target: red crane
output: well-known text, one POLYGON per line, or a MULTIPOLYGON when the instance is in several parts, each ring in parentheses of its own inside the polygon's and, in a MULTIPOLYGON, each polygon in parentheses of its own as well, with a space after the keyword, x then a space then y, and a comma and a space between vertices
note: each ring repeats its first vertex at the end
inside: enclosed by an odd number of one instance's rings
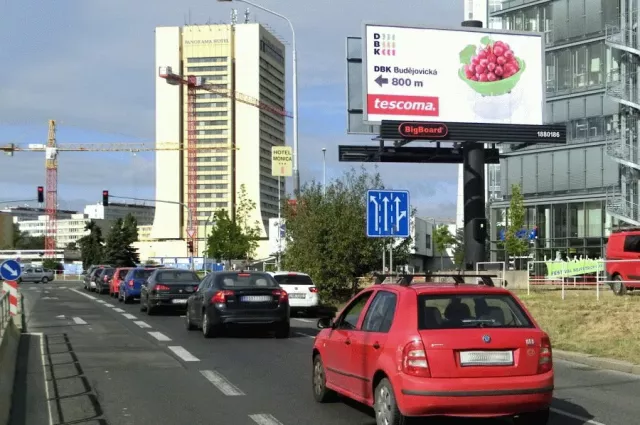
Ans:
POLYGON ((56 249, 57 221, 57 165, 56 134, 56 124, 54 120, 49 120, 49 126, 47 143, 45 152, 46 170, 45 203, 45 208, 47 219, 45 226, 45 254, 47 258, 53 258, 56 249))
MULTIPOLYGON (((187 206, 192 213, 193 217, 197 217, 197 171, 196 154, 197 150, 196 145, 196 96, 197 90, 204 90, 216 94, 234 101, 241 102, 273 114, 285 117, 292 118, 292 114, 281 108, 266 103, 260 100, 232 90, 219 88, 204 83, 202 77, 190 76, 186 77, 173 72, 171 66, 159 67, 159 76, 167 81, 168 84, 187 86, 187 121, 188 125, 187 136, 187 206)), ((197 239, 197 226, 191 228, 187 230, 188 237, 192 240, 197 239)), ((235 153, 235 145, 233 142, 232 149, 235 153)))

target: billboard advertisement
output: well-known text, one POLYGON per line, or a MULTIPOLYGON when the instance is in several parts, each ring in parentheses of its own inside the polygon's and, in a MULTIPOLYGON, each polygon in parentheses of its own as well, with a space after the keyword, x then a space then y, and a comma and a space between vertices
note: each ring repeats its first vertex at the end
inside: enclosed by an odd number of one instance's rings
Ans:
POLYGON ((542 33, 517 33, 496 31, 474 28, 452 29, 416 28, 364 24, 363 40, 364 122, 375 126, 384 120, 542 125, 544 110, 544 46, 542 33))

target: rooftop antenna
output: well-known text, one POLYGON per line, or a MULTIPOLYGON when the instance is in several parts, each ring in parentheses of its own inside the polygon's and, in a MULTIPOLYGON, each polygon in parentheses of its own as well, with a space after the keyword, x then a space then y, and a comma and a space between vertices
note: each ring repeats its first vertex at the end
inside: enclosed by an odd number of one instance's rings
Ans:
POLYGON ((232 9, 231 12, 231 25, 235 26, 237 23, 237 9, 232 9))
POLYGON ((191 24, 191 10, 189 7, 188 16, 188 20, 190 26, 191 24))
POLYGON ((246 24, 250 23, 250 9, 248 8, 246 8, 244 14, 244 23, 246 24))

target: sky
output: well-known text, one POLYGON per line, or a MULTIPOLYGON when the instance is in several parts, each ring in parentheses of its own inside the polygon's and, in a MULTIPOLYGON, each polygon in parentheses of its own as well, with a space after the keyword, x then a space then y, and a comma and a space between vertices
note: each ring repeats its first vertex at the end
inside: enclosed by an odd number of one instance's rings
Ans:
MULTIPOLYGON (((155 95, 154 28, 158 26, 180 26, 186 24, 229 23, 231 8, 237 8, 240 21, 247 6, 253 21, 268 25, 287 45, 287 73, 290 78, 291 31, 282 20, 245 4, 198 0, 173 1, 165 0, 64 0, 53 2, 46 0, 0 1, 0 61, 3 65, 3 76, 0 80, 0 145, 46 143, 48 119, 57 120, 57 143, 154 142, 155 95)), ((286 15, 292 22, 296 31, 298 56, 300 173, 302 182, 322 179, 322 148, 326 148, 327 181, 341 176, 344 171, 359 163, 338 163, 338 144, 372 143, 371 137, 346 135, 345 42, 346 36, 360 36, 362 21, 392 24, 458 26, 463 17, 462 0, 315 0, 253 0, 258 4, 286 15)), ((155 162, 153 153, 113 153, 63 152, 59 154, 58 195, 60 209, 78 209, 89 203, 100 202, 103 188, 118 197, 155 198, 155 162)), ((457 188, 457 165, 377 164, 387 188, 410 190, 412 203, 421 217, 454 218, 457 188)), ((0 201, 34 199, 37 186, 45 184, 44 153, 17 151, 13 157, 0 154, 0 201)), ((292 125, 288 125, 288 145, 291 141, 292 125)), ((367 163, 366 168, 373 170, 375 165, 367 163)), ((287 109, 291 109, 290 90, 287 109)))

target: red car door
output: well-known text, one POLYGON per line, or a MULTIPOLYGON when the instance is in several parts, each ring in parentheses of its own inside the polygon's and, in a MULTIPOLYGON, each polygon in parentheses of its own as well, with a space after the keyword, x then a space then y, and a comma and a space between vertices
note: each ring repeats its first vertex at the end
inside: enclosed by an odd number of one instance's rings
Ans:
POLYGON ((333 329, 325 342, 323 358, 325 366, 327 380, 334 385, 351 392, 353 387, 354 377, 350 376, 352 371, 351 365, 352 337, 352 331, 356 329, 360 321, 363 311, 373 292, 374 291, 367 291, 362 293, 351 301, 336 320, 334 329, 333 329))
POLYGON ((371 380, 378 367, 379 358, 385 350, 386 341, 394 319, 398 298, 395 292, 388 290, 379 290, 373 298, 367 309, 359 331, 353 332, 352 343, 352 374, 359 377, 358 385, 351 391, 363 400, 372 400, 371 380))

